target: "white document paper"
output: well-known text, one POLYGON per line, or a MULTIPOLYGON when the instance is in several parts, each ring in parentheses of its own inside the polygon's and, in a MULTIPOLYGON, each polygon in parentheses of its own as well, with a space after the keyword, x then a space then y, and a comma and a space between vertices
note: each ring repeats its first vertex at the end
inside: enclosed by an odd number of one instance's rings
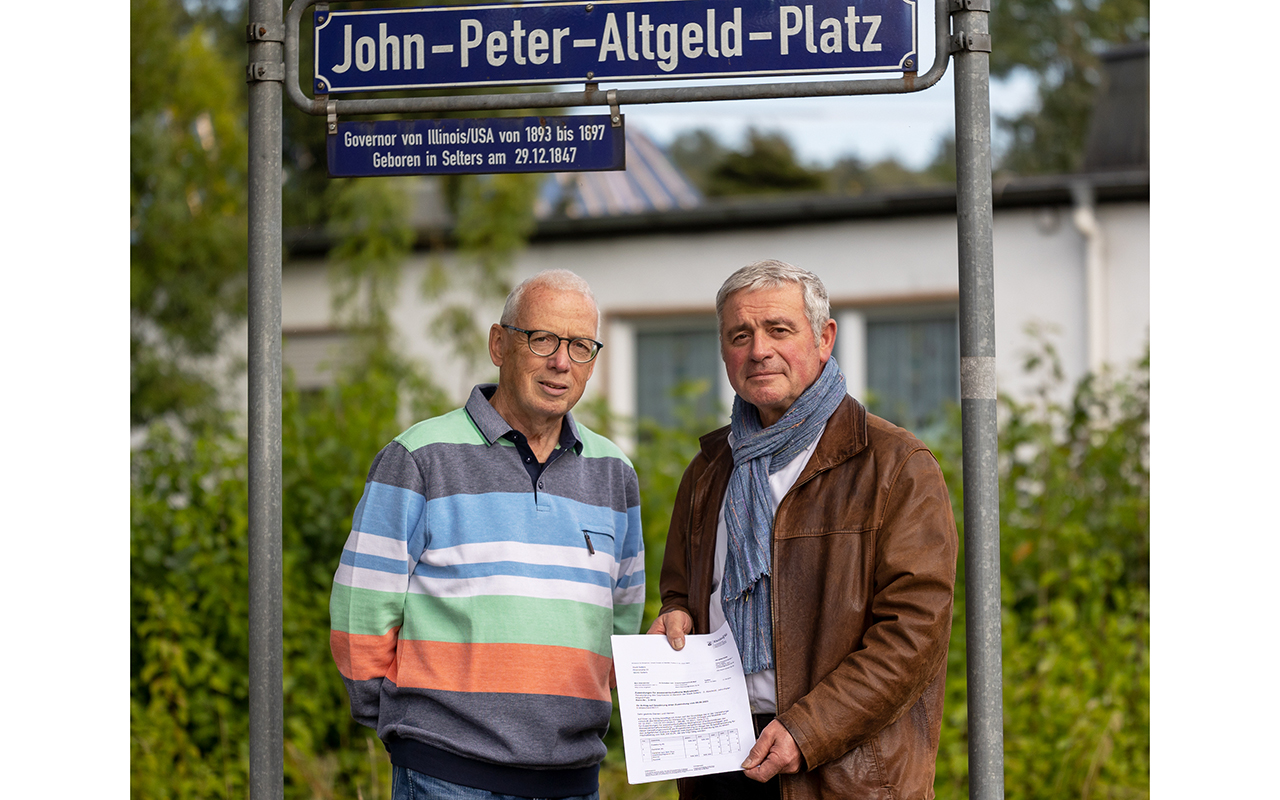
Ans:
POLYGON ((664 635, 611 636, 623 731, 628 781, 633 784, 739 770, 756 739, 739 652, 727 623, 711 635, 686 635, 684 649, 674 651, 664 635))

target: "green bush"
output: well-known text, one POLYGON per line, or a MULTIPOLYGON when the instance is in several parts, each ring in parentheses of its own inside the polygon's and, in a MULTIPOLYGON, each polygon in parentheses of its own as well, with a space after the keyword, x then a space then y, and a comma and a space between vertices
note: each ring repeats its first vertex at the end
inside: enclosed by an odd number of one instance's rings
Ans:
POLYGON ((134 454, 131 505, 131 781, 134 798, 187 798, 240 797, 246 795, 248 750, 247 609, 247 476, 243 448, 226 441, 182 441, 163 427, 155 428, 144 449, 134 454))
MULTIPOLYGON (((132 797, 139 798, 244 797, 248 781, 248 666, 247 461, 245 440, 225 433, 185 440, 157 425, 132 460, 131 603, 131 687, 132 797)), ((403 428, 400 397, 420 398, 409 415, 430 416, 445 408, 437 392, 405 365, 375 350, 363 369, 326 392, 308 395, 286 388, 283 413, 282 510, 285 786, 289 798, 390 797, 385 753, 372 733, 350 719, 346 693, 329 653, 328 597, 334 573, 373 455, 403 428)))
MULTIPOLYGON (((1150 657, 1148 399, 1147 361, 1123 378, 1089 375, 1076 386, 1067 404, 1056 401, 1063 375, 1054 350, 1046 345, 1027 361, 1028 371, 1044 374, 1043 386, 1030 403, 1002 398, 999 448, 1000 482, 1005 795, 1010 800, 1064 798, 1149 798, 1149 661, 1150 657)), ((935 788, 939 799, 968 797, 964 600, 963 574, 958 581, 942 740, 935 788)), ((963 532, 963 494, 958 418, 951 434, 936 446, 963 532)))

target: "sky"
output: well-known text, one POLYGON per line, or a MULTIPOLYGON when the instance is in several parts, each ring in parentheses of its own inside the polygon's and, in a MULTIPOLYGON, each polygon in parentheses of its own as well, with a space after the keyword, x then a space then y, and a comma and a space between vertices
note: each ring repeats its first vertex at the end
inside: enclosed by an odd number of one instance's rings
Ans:
MULTIPOLYGON (((641 130, 660 145, 668 145, 680 132, 700 128, 712 131, 722 143, 736 148, 742 144, 749 128, 785 133, 802 162, 828 166, 843 156, 855 155, 867 164, 891 157, 914 170, 928 165, 944 137, 954 133, 954 72, 950 70, 931 88, 911 94, 762 100, 747 100, 623 107, 628 127, 641 130)), ((1035 83, 1027 76, 1019 76, 1008 81, 993 81, 990 89, 993 145, 998 150, 1002 141, 994 116, 1013 116, 1036 105, 1035 83)))
MULTIPOLYGON (((640 130, 662 146, 670 143, 680 132, 700 128, 712 131, 722 143, 734 147, 741 145, 749 128, 786 134, 802 163, 828 166, 843 156, 855 155, 868 164, 891 157, 910 168, 921 169, 932 160, 942 139, 954 131, 954 68, 949 68, 937 85, 911 94, 661 104, 624 107, 628 127, 640 130)), ((998 153, 1003 139, 994 118, 998 115, 1012 116, 1036 106, 1036 86, 1029 74, 1018 74, 1008 80, 992 81, 990 92, 993 146, 998 153)), ((921 53, 921 76, 933 65, 933 3, 919 2, 920 14, 917 29, 917 51, 921 53)), ((602 84, 601 89, 673 86, 678 81, 602 84)), ((783 76, 742 80, 738 82, 789 82, 803 79, 783 76)), ((688 83, 698 85, 733 82, 702 80, 688 83)), ((844 76, 818 76, 811 80, 840 79, 844 76)), ((894 77, 884 73, 866 77, 894 77)))

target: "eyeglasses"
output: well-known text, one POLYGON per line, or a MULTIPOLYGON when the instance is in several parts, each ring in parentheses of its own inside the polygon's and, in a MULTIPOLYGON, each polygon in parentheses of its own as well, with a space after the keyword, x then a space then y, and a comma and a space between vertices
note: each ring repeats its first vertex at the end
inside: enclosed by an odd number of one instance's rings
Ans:
POLYGON ((557 352, 562 341, 568 342, 567 351, 570 359, 577 363, 590 363, 604 345, 600 342, 582 337, 567 339, 548 331, 522 329, 514 326, 503 324, 502 327, 526 334, 529 350, 540 357, 549 357, 557 352))

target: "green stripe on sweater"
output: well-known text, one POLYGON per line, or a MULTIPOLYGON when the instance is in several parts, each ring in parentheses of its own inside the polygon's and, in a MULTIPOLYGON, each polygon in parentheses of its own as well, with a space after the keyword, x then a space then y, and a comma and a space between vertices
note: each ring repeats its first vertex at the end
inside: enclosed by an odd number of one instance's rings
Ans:
POLYGON ((428 445, 440 443, 487 445, 485 439, 464 409, 457 409, 446 414, 417 423, 394 439, 411 452, 428 445))
POLYGON ((401 624, 400 637, 405 639, 478 643, 519 643, 560 646, 587 650, 605 656, 611 655, 608 638, 601 639, 600 631, 637 630, 643 608, 639 605, 620 606, 618 618, 609 608, 581 602, 512 596, 489 596, 441 598, 415 594, 402 595, 335 584, 330 606, 332 628, 356 635, 381 635, 401 624))

